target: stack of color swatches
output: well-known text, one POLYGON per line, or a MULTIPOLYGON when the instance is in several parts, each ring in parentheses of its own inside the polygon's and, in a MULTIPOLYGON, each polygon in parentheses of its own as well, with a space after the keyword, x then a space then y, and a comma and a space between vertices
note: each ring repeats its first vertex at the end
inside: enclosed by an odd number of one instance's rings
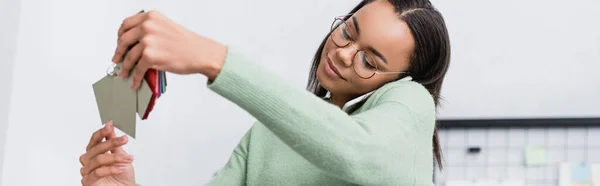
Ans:
POLYGON ((151 98, 150 102, 142 119, 143 120, 147 119, 150 112, 152 111, 156 101, 166 90, 167 83, 165 71, 158 71, 154 69, 150 69, 146 74, 145 79, 149 86, 152 91, 153 95, 151 98))

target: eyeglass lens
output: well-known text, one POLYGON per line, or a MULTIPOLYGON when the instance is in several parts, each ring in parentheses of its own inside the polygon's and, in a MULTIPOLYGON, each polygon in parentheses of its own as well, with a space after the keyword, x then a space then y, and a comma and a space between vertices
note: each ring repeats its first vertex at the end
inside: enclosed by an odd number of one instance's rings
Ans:
MULTIPOLYGON (((372 77, 375 73, 377 68, 376 64, 373 58, 367 53, 362 50, 358 50, 353 58, 353 69, 360 77, 364 78, 368 78, 372 77)), ((352 31, 344 21, 340 19, 336 19, 332 25, 331 30, 332 30, 331 37, 333 42, 339 47, 345 47, 349 45, 352 41, 354 37, 352 31)))

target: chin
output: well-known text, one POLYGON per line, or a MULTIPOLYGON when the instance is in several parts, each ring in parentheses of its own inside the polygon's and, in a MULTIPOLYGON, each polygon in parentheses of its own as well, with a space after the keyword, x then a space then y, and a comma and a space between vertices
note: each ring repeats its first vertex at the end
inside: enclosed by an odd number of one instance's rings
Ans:
POLYGON ((326 89, 327 91, 332 92, 336 92, 335 89, 335 81, 334 83, 331 79, 330 80, 326 74, 324 64, 322 61, 317 68, 316 77, 322 87, 326 89))

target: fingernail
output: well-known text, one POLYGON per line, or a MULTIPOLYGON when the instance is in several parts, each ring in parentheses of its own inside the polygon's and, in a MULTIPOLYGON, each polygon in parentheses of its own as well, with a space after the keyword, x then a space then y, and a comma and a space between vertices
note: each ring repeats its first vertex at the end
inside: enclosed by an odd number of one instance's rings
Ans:
POLYGON ((125 135, 120 137, 119 136, 119 141, 124 142, 126 140, 127 136, 125 135))
POLYGON ((127 170, 128 166, 126 165, 120 165, 116 166, 117 170, 116 169, 117 173, 121 173, 127 170))
POLYGON ((130 155, 128 155, 123 158, 127 161, 132 161, 133 159, 134 158, 130 155))
POLYGON ((119 62, 117 61, 118 55, 116 54, 116 50, 115 53, 112 58, 112 61, 115 63, 119 62))
POLYGON ((110 128, 110 123, 106 123, 108 124, 105 124, 104 129, 105 132, 109 132, 111 127, 110 128))
POLYGON ((123 166, 119 166, 118 169, 122 171, 123 171, 127 170, 128 166, 126 165, 121 165, 123 166))
POLYGON ((131 87, 132 90, 137 90, 139 87, 139 83, 133 83, 131 87))
POLYGON ((139 13, 137 14, 142 13, 146 10, 140 10, 142 11, 138 12, 139 13))

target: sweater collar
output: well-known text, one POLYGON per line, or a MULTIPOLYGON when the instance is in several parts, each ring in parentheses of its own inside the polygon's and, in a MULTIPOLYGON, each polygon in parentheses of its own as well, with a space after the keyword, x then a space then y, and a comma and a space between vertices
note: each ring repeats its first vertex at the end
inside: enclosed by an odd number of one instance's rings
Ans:
MULTIPOLYGON (((347 102, 343 107, 342 109, 345 110, 351 106, 367 98, 379 89, 379 88, 364 94, 347 102)), ((412 81, 412 77, 410 76, 406 76, 408 77, 405 77, 395 81, 394 82, 403 81, 412 81)), ((325 100, 329 100, 331 96, 330 92, 327 92, 326 96, 325 94, 325 100)), ((389 82, 392 83, 394 83, 393 82, 389 82)))

